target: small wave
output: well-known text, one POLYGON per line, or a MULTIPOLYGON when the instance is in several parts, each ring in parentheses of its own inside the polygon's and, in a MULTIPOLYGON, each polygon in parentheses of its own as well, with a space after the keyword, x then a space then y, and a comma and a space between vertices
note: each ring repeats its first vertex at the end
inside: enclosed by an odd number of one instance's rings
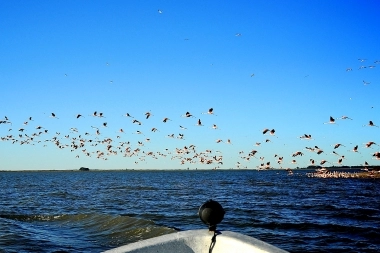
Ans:
POLYGON ((0 214, 0 218, 12 220, 23 221, 27 222, 38 221, 50 221, 60 216, 52 215, 27 215, 9 214, 0 214))
POLYGON ((104 247, 110 248, 120 246, 125 244, 142 240, 170 233, 176 232, 176 229, 157 225, 151 220, 126 216, 94 213, 88 214, 72 214, 50 215, 32 215, 4 214, 0 215, 0 218, 24 222, 33 223, 37 222, 44 227, 49 227, 53 230, 61 230, 73 229, 83 235, 104 247))
POLYGON ((128 190, 145 191, 154 191, 159 190, 158 188, 149 186, 124 186, 122 187, 118 187, 119 189, 128 190))
POLYGON ((270 230, 276 229, 280 229, 300 231, 313 230, 323 231, 336 232, 363 233, 367 232, 369 228, 363 227, 344 225, 333 223, 319 224, 308 222, 291 223, 269 222, 265 222, 267 223, 262 223, 252 224, 252 226, 263 228, 272 229, 270 230))

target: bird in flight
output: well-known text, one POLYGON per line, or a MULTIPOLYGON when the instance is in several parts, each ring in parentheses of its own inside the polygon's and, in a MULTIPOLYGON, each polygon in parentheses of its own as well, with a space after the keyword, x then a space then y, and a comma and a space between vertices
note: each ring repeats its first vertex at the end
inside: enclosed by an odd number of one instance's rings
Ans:
POLYGON ((141 122, 135 119, 131 122, 133 123, 137 123, 135 124, 141 125, 141 122))
POLYGON ((357 145, 350 151, 358 153, 358 145, 357 145))
POLYGON ((325 160, 321 160, 320 165, 322 165, 326 163, 326 162, 331 164, 331 163, 325 160))
POLYGON ((305 134, 302 136, 298 138, 309 140, 313 139, 312 138, 311 134, 307 135, 309 134, 305 134))
POLYGON ((342 164, 344 157, 343 155, 342 157, 337 160, 339 161, 335 163, 339 164, 342 164))
POLYGON ((124 116, 134 118, 128 113, 124 114, 126 115, 122 115, 124 116))
POLYGON ((368 82, 364 80, 363 79, 363 84, 366 85, 370 84, 370 82, 368 82))
POLYGON ((264 129, 262 133, 265 134, 269 132, 270 135, 274 135, 275 133, 275 129, 272 129, 272 130, 265 128, 267 129, 264 129))
POLYGON ((191 117, 195 117, 189 112, 187 112, 183 115, 181 116, 183 117, 187 117, 187 118, 191 117))
POLYGON ((370 120, 368 124, 369 125, 363 125, 365 126, 378 127, 380 126, 378 126, 373 123, 374 122, 370 120))
POLYGON ((335 124, 335 120, 331 115, 330 118, 329 122, 325 122, 324 124, 335 124))
POLYGON ((218 129, 218 126, 215 124, 213 124, 212 129, 218 129))
POLYGON ((203 113, 202 114, 216 115, 213 113, 213 108, 211 108, 207 111, 209 112, 203 113))
POLYGON ((369 143, 365 143, 366 148, 369 148, 373 145, 377 145, 375 142, 371 141, 367 142, 369 143))
POLYGON ((56 117, 55 113, 51 113, 51 117, 54 118, 58 119, 60 118, 56 117))
POLYGON ((345 146, 339 143, 338 143, 334 145, 334 149, 336 149, 340 147, 341 146, 345 147, 345 146))
POLYGON ((152 116, 151 112, 146 112, 145 114, 147 120, 150 116, 152 116))

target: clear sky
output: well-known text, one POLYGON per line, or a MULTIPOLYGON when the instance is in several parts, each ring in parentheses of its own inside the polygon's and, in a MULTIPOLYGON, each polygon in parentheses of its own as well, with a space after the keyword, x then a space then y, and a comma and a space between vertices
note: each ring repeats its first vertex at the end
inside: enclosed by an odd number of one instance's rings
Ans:
POLYGON ((327 166, 336 165, 341 155, 346 156, 341 165, 380 164, 372 155, 380 149, 379 145, 365 146, 370 140, 380 145, 380 127, 366 126, 371 119, 375 125, 380 125, 380 24, 380 1, 247 1, 171 1, 1 1, 0 6, 0 92, 0 170, 77 169, 82 166, 92 169, 201 169, 256 168, 269 161, 272 168, 307 167, 313 158, 318 166, 323 159, 327 166), (263 134, 264 128, 275 129, 275 135, 263 134), (315 146, 324 151, 320 154, 306 149, 315 146), (313 135, 311 140, 300 139, 305 134, 313 135), (92 116, 95 111, 103 113, 104 117, 92 116), (336 119, 335 124, 328 124, 330 116, 336 119), (248 156, 252 150, 258 151, 254 156, 248 156), (283 157, 282 164, 277 164, 278 157, 283 157), (351 151, 357 144, 359 153, 351 151), (194 117, 182 116, 189 111, 194 117), (298 151, 304 156, 291 156, 298 151), (146 120, 145 113, 150 112, 151 116, 146 120), (334 150, 336 143, 344 145, 334 150), (206 114, 211 107, 214 114, 206 114), (203 126, 196 125, 199 118, 203 126), (125 117, 126 112, 135 118, 125 117), (133 123, 134 118, 142 124, 133 123), (351 118, 342 120, 342 115, 351 118), (164 123, 164 117, 171 119, 164 123))

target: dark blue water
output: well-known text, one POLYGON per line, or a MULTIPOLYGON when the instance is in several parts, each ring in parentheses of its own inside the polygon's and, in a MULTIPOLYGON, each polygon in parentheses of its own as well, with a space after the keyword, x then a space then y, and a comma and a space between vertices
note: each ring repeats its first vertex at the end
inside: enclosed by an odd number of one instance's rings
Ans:
POLYGON ((333 179, 309 178, 305 175, 307 171, 299 171, 291 176, 282 171, 256 171, 230 170, 228 171, 134 171, 46 172, 0 172, 0 252, 99 252, 132 242, 182 230, 206 228, 198 216, 198 208, 209 199, 213 199, 221 203, 226 211, 225 217, 218 229, 239 232, 252 236, 291 252, 380 252, 380 181, 372 179, 333 179))

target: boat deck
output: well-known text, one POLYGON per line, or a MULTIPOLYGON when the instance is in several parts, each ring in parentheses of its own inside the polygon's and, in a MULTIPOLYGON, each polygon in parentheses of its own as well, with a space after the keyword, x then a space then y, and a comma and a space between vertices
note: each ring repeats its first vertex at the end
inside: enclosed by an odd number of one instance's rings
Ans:
POLYGON ((284 253, 285 251, 262 241, 242 234, 228 231, 218 231, 214 243, 212 242, 213 232, 203 229, 198 230, 182 231, 177 233, 169 234, 141 241, 130 244, 106 251, 104 253, 154 253, 163 252, 168 253, 172 252, 181 253, 210 253, 208 252, 217 253, 222 252, 235 253, 246 253, 261 252, 284 253))

